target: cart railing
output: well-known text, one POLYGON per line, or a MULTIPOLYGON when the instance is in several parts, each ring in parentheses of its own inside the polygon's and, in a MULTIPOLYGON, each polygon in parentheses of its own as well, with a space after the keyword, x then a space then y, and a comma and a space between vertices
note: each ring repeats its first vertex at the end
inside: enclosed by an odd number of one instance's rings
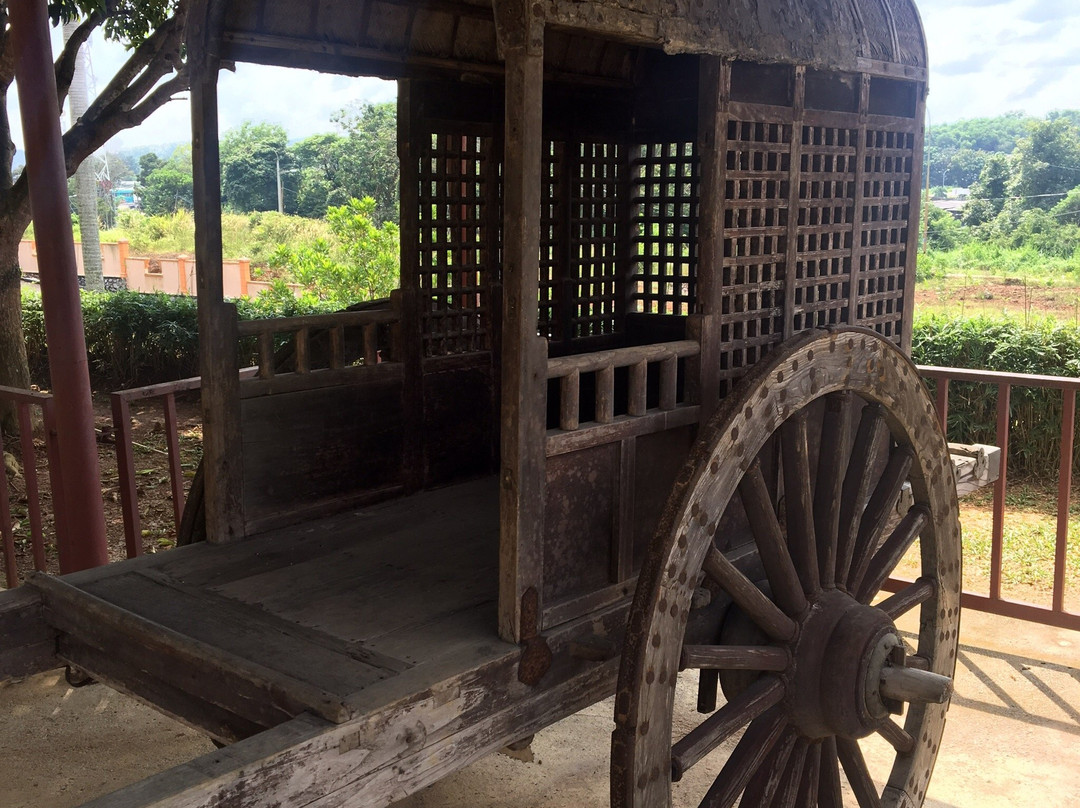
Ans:
POLYGON ((48 461, 50 488, 54 512, 54 533, 60 533, 55 520, 64 512, 62 489, 58 468, 56 430, 53 399, 50 394, 4 386, 0 386, 0 400, 13 402, 19 427, 19 437, 17 447, 0 433, 0 451, 4 461, 0 466, 0 532, 4 550, 6 586, 10 588, 19 584, 15 552, 14 522, 10 497, 15 477, 21 476, 25 489, 34 569, 41 571, 46 569, 45 539, 43 521, 42 497, 38 481, 34 437, 35 420, 32 409, 39 409, 48 461))
POLYGON ((558 380, 558 429, 548 432, 548 455, 570 451, 693 422, 697 418, 698 408, 680 399, 680 360, 700 355, 700 343, 690 340, 629 347, 586 354, 548 359, 547 379, 558 380), (582 377, 591 375, 593 383, 592 420, 582 423, 582 377), (616 370, 626 368, 625 389, 617 389, 616 370), (650 403, 650 368, 656 368, 654 385, 657 392, 650 403), (617 412, 616 401, 625 401, 625 412, 617 412))
POLYGON ((1080 387, 1080 379, 975 370, 921 366, 919 370, 923 377, 935 381, 938 418, 944 430, 947 424, 950 382, 969 382, 984 385, 997 390, 996 446, 1000 447, 1000 472, 993 490, 993 510, 990 575, 987 594, 967 592, 963 594, 963 605, 974 610, 1080 631, 1080 614, 1065 610, 1066 559, 1069 540, 1069 521, 1075 429, 1076 394, 1080 387), (1051 604, 1049 608, 1010 600, 1002 596, 1002 578, 1011 396, 1014 387, 1022 387, 1061 390, 1063 404, 1060 434, 1059 473, 1055 556, 1051 604))
POLYGON ((283 387, 281 378, 271 388, 276 392, 346 383, 357 371, 391 361, 392 326, 399 322, 401 315, 394 309, 375 309, 360 311, 346 311, 327 314, 240 321, 237 326, 238 336, 242 339, 254 337, 257 341, 257 374, 244 385, 244 395, 270 390, 268 383, 278 377, 288 377, 283 387))

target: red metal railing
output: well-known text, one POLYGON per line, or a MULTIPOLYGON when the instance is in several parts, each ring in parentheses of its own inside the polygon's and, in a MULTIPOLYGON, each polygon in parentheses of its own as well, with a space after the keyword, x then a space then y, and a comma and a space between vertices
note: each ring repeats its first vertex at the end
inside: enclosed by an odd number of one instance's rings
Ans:
MULTIPOLYGON (((0 435, 0 450, 20 460, 26 496, 34 569, 46 570, 45 540, 42 513, 41 493, 38 481, 32 408, 39 408, 47 455, 54 516, 54 533, 59 536, 63 533, 59 520, 65 511, 63 504, 63 488, 59 476, 55 418, 52 396, 45 393, 0 386, 0 399, 14 403, 19 427, 18 447, 12 446, 10 450, 4 438, 0 435)), ((8 465, 6 461, 0 465, 0 530, 4 551, 6 584, 9 588, 18 585, 18 573, 16 564, 11 493, 8 465)))
POLYGON ((964 592, 962 602, 964 606, 975 610, 1080 631, 1080 614, 1065 610, 1066 559, 1069 537, 1069 515, 1075 430, 1076 391, 1080 389, 1080 379, 1074 378, 992 372, 988 371, 920 366, 920 374, 936 383, 938 416, 944 430, 948 415, 950 381, 972 382, 997 388, 996 438, 994 442, 1001 450, 1000 475, 994 486, 990 576, 988 594, 964 592), (1061 428, 1055 558, 1052 596, 1050 608, 1010 600, 1002 597, 1002 575, 1011 397, 1013 387, 1022 387, 1061 390, 1063 409, 1061 428))
POLYGON ((119 487, 124 527, 126 552, 129 559, 142 554, 141 519, 139 514, 130 407, 132 402, 160 399, 164 417, 164 431, 167 447, 169 475, 175 528, 179 531, 185 500, 176 413, 176 393, 200 389, 201 376, 187 379, 114 392, 110 394, 117 459, 119 487))

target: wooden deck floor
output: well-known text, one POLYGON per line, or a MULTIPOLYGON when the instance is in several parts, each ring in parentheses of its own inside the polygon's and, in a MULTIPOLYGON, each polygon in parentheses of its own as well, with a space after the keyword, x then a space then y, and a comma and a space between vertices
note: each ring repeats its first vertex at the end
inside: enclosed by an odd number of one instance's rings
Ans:
POLYGON ((235 740, 307 712, 338 723, 424 690, 452 675, 520 651, 496 638, 498 499, 496 481, 490 478, 417 495, 229 545, 196 545, 63 578, 38 580, 49 621, 61 632, 60 654, 95 676, 225 740, 235 740))

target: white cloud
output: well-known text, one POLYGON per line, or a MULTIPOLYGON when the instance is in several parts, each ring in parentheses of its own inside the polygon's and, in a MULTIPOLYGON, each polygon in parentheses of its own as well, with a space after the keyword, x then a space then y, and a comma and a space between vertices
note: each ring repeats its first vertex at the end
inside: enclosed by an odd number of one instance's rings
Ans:
POLYGON ((964 118, 992 116, 1016 109, 1039 115, 1054 109, 1080 108, 1080 54, 1073 45, 1080 37, 1080 7, 1072 0, 1004 0, 1000 2, 982 2, 975 0, 920 0, 919 7, 925 26, 931 58, 931 89, 928 106, 932 121, 939 123, 964 118))

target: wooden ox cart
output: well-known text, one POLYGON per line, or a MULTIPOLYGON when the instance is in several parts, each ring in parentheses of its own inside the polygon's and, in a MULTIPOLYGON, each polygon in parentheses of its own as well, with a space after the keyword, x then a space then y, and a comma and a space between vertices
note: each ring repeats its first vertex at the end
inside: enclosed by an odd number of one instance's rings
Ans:
POLYGON ((93 803, 97 806, 382 806, 613 693, 612 806, 669 806, 673 785, 693 766, 714 766, 702 806, 841 806, 845 779, 861 808, 922 805, 941 737, 957 648, 961 542, 951 462, 928 396, 909 357, 927 56, 912 0, 755 0, 658 3, 653 0, 321 0, 201 0, 189 16, 206 479, 189 511, 190 546, 61 578, 39 577, 2 599, 5 676, 69 664, 229 746, 93 803), (402 285, 386 305, 330 316, 240 324, 222 297, 216 83, 219 67, 238 60, 398 79, 402 285), (918 541, 921 578, 887 597, 879 594, 900 558, 918 541), (890 765, 873 777, 859 742, 872 736, 888 743, 890 765), (259 373, 241 378, 236 357, 241 340, 258 342, 259 373), (675 715, 678 680, 697 690, 698 715, 675 715), (893 621, 914 611, 916 634, 905 643, 893 621), (705 755, 730 741, 726 762, 705 755))

